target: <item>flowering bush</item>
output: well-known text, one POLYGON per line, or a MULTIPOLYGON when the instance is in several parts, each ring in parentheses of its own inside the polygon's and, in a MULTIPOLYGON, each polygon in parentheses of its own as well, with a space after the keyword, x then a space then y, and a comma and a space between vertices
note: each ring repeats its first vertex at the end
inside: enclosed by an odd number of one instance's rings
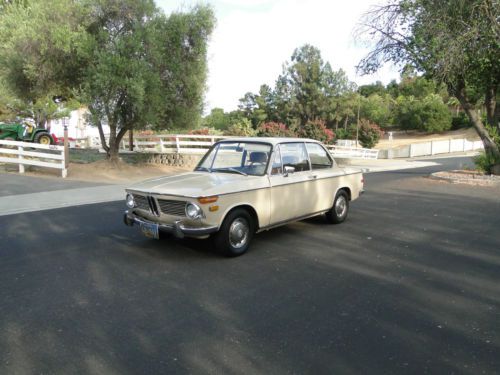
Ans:
POLYGON ((322 142, 326 144, 330 143, 334 140, 335 136, 334 132, 326 127, 324 120, 312 120, 314 121, 309 121, 303 126, 299 127, 298 134, 301 137, 314 139, 322 142))
POLYGON ((204 127, 206 128, 201 128, 190 130, 188 134, 191 135, 222 135, 222 132, 216 129, 208 127, 204 127))
POLYGON ((366 148, 373 148, 377 143, 381 137, 384 133, 378 125, 369 121, 365 119, 361 119, 360 122, 358 139, 362 146, 366 148))
POLYGON ((281 123, 271 122, 263 123, 257 128, 257 135, 264 137, 291 137, 295 136, 292 130, 288 128, 285 124, 281 123))

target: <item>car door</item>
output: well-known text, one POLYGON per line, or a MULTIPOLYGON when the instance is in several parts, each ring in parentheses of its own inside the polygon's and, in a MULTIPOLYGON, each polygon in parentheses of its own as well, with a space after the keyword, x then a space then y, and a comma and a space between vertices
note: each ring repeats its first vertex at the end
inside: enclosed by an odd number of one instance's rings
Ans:
POLYGON ((310 212, 310 207, 309 200, 311 193, 311 174, 310 165, 304 143, 302 142, 292 142, 290 143, 283 143, 276 147, 274 154, 270 178, 271 192, 271 225, 277 224, 306 215, 310 212), (294 167, 294 173, 285 173, 285 167, 294 167))
POLYGON ((311 185, 309 189, 310 193, 309 201, 311 212, 318 212, 330 209, 333 203, 334 196, 339 187, 340 181, 339 177, 344 175, 343 171, 335 165, 333 159, 323 146, 318 143, 307 142, 306 147, 311 167, 311 178, 310 176, 311 185))

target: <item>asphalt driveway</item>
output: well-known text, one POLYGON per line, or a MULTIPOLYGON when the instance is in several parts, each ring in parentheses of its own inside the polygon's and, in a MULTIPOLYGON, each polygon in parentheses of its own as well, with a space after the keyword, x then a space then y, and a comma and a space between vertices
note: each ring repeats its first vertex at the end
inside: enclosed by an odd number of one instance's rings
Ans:
POLYGON ((213 254, 207 241, 194 240, 180 241, 167 238, 157 241, 143 238, 136 229, 126 227, 121 223, 122 202, 106 203, 0 217, 0 374, 78 373, 85 374, 190 373, 405 374, 495 374, 500 370, 500 189, 449 184, 424 178, 431 168, 370 174, 365 177, 367 193, 351 205, 349 221, 337 226, 329 226, 320 218, 296 223, 257 235, 249 254, 231 260, 213 254))

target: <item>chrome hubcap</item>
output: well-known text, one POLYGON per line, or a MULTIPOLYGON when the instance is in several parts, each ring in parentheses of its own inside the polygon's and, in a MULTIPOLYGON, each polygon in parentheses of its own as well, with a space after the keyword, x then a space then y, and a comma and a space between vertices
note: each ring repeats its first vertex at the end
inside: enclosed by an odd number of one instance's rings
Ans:
POLYGON ((236 248, 240 248, 244 246, 248 240, 249 232, 249 226, 246 220, 242 218, 236 218, 232 223, 229 230, 229 241, 232 247, 236 248))
POLYGON ((344 216, 345 213, 347 209, 347 205, 346 198, 343 196, 339 196, 336 201, 335 204, 335 212, 338 218, 344 216))

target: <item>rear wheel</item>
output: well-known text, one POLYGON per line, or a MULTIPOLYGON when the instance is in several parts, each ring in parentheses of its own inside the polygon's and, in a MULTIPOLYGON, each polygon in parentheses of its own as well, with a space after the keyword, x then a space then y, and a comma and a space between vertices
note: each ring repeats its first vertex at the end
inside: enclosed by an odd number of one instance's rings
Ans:
POLYGON ((340 190, 336 195, 332 208, 325 214, 326 218, 329 223, 334 224, 342 223, 347 218, 349 207, 349 201, 347 193, 343 190, 340 190))
POLYGON ((255 229, 254 221, 250 214, 244 209, 239 208, 230 212, 224 220, 219 231, 214 236, 214 242, 216 250, 229 257, 234 257, 244 254, 248 249, 254 233, 255 229))
POLYGON ((53 144, 54 142, 50 134, 42 132, 43 133, 38 133, 35 137, 34 141, 37 143, 47 145, 53 144))

